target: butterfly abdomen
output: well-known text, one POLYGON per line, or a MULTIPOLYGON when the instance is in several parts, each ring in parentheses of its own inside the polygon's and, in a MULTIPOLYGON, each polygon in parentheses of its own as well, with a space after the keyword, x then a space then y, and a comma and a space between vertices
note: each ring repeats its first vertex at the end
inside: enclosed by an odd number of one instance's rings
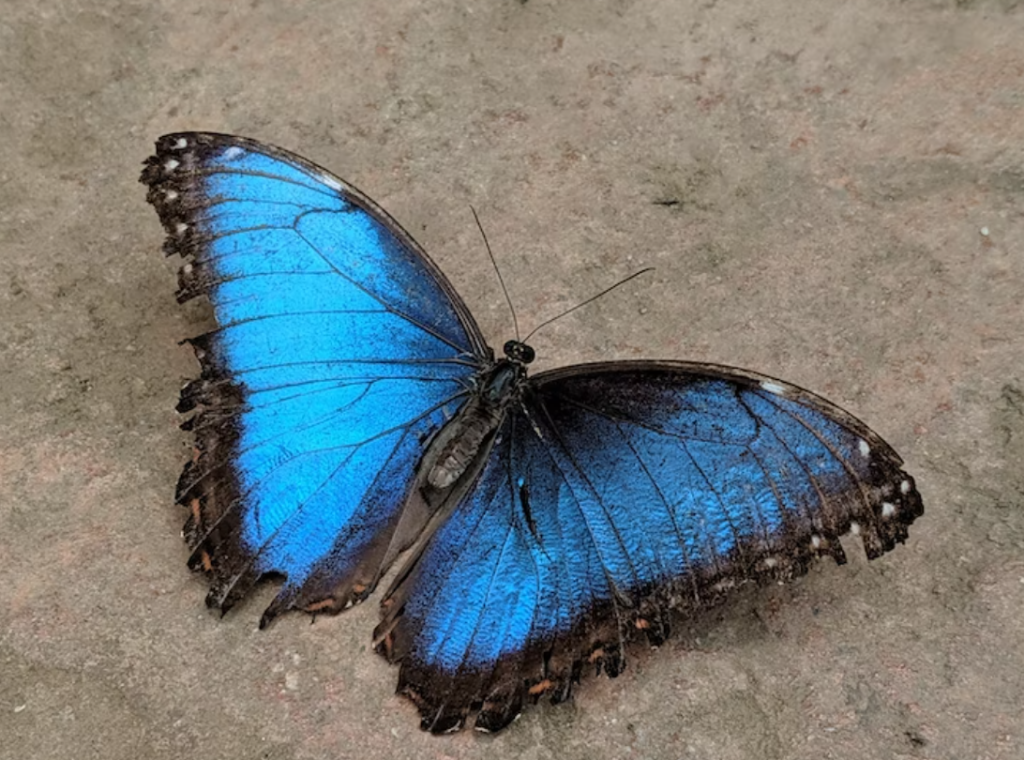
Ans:
POLYGON ((460 434, 447 441, 428 474, 427 481, 431 487, 441 490, 449 488, 462 476, 476 458, 485 440, 493 433, 500 421, 503 410, 482 404, 467 409, 467 413, 463 415, 460 434))
POLYGON ((439 490, 447 489, 455 483, 477 459, 482 447, 499 425, 516 389, 525 377, 525 370, 520 363, 503 360, 498 362, 486 378, 480 383, 479 392, 472 403, 467 405, 457 422, 453 434, 438 444, 440 448, 435 457, 428 454, 427 459, 434 459, 427 476, 427 483, 432 487, 439 490))

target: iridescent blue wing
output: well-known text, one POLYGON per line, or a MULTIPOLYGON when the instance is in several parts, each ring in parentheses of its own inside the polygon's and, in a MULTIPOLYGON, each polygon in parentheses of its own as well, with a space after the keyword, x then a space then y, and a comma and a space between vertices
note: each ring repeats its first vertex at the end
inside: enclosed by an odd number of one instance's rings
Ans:
POLYGON ((424 526, 428 515, 408 509, 399 523, 425 443, 466 398, 472 373, 491 360, 478 329, 451 285, 406 232, 364 195, 322 169, 290 153, 238 137, 187 132, 162 137, 141 176, 168 235, 165 250, 186 258, 179 277, 181 302, 203 294, 211 301, 218 328, 191 341, 202 366, 202 376, 183 389, 179 410, 202 409, 191 420, 197 448, 179 483, 178 501, 192 510, 184 532, 193 552, 190 564, 211 574, 208 604, 226 611, 263 575, 280 574, 286 581, 261 622, 288 608, 335 611, 368 595, 384 566, 424 526))
POLYGON ((390 589, 376 637, 380 651, 401 664, 400 689, 420 707, 424 728, 441 732, 461 727, 470 711, 478 708, 477 728, 499 730, 518 714, 525 699, 546 693, 562 701, 587 663, 614 675, 623 668, 622 642, 642 632, 654 644, 665 638, 671 612, 686 614, 715 602, 731 587, 743 581, 801 576, 814 556, 826 554, 845 562, 839 537, 851 531, 861 537, 868 556, 874 558, 906 539, 908 526, 922 511, 921 498, 896 453, 877 435, 840 408, 793 386, 740 370, 686 363, 611 363, 543 373, 528 383, 521 402, 506 417, 486 464, 470 492, 429 541, 418 560, 390 589))

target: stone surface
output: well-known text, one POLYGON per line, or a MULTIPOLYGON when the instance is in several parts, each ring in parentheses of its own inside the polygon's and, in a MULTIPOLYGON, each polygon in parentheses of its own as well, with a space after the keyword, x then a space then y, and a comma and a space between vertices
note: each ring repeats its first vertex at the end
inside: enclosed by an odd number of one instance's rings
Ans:
POLYGON ((210 4, 48 0, 5 5, 0 31, 0 436, 0 756, 6 758, 570 758, 1020 758, 1024 753, 1024 40, 1024 5, 1010 0, 824 0, 820 2, 652 0, 210 4), (418 731, 414 707, 393 694, 395 671, 369 649, 374 604, 325 620, 290 614, 261 634, 255 624, 272 588, 218 620, 203 608, 204 583, 187 571, 172 488, 189 446, 173 411, 178 388, 197 368, 178 340, 209 328, 207 310, 174 302, 176 263, 161 259, 162 233, 136 176, 157 135, 185 128, 241 133, 294 149, 368 191, 415 235, 451 277, 496 345, 511 335, 510 319, 468 207, 478 209, 526 328, 646 265, 657 270, 545 330, 534 341, 542 368, 583 360, 654 357, 706 360, 756 369, 818 391, 865 419, 904 455, 927 504, 908 544, 880 560, 821 567, 791 587, 745 590, 734 604, 655 651, 636 653, 619 680, 589 679, 569 706, 532 708, 504 735, 435 738, 418 731))

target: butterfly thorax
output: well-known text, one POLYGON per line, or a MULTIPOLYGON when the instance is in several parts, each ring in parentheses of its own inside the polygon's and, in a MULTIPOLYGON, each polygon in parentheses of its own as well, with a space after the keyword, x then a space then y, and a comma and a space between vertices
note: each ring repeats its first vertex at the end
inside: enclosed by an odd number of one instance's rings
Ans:
POLYGON ((478 378, 476 393, 460 412, 456 422, 451 427, 453 434, 437 442, 441 447, 434 458, 429 454, 424 458, 433 460, 426 479, 429 485, 437 489, 447 489, 457 481, 477 458, 479 452, 495 431, 503 418, 507 407, 513 402, 526 376, 526 365, 535 358, 533 348, 519 341, 508 341, 503 348, 507 357, 498 361, 478 378))

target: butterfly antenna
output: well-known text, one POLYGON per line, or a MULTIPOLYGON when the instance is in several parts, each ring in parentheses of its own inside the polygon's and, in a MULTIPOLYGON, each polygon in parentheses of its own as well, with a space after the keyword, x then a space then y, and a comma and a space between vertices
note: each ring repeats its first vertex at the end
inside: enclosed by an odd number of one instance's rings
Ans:
POLYGON ((511 313, 517 342, 519 341, 519 330, 518 323, 514 307, 505 284, 499 267, 493 254, 486 235, 475 208, 471 205, 470 207, 476 223, 485 244, 486 249, 495 271, 511 313))
POLYGON ((653 271, 654 267, 647 267, 632 274, 593 296, 536 326, 521 342, 526 342, 536 333, 542 328, 563 317, 593 302, 632 280, 648 272, 653 271))

